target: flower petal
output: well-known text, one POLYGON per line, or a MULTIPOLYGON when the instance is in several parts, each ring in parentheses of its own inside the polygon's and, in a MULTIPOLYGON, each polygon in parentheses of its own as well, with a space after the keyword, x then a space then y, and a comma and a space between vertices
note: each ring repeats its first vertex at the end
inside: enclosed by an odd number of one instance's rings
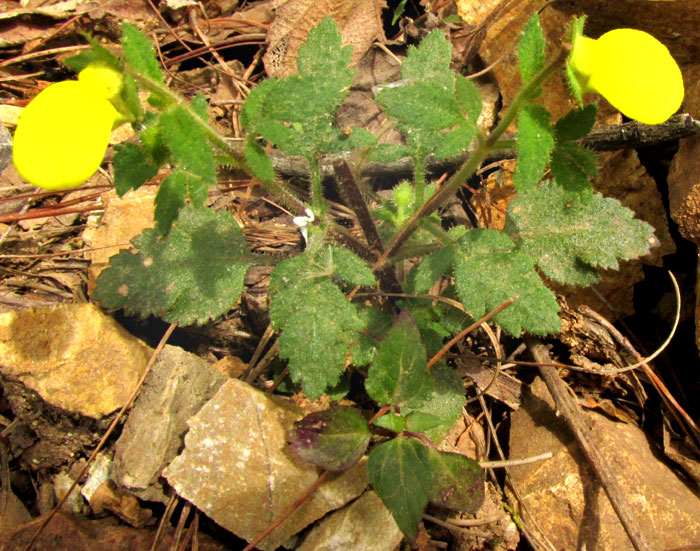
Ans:
POLYGON ((119 115, 111 103, 103 96, 96 94, 94 88, 78 81, 65 81, 51 85, 38 94, 21 113, 13 142, 13 161, 23 178, 35 185, 50 190, 76 187, 82 184, 92 176, 101 163, 108 145, 113 124, 119 115))
POLYGON ((616 108, 630 118, 649 124, 657 124, 665 121, 679 109, 684 95, 683 81, 680 70, 666 47, 654 37, 642 31, 631 29, 616 29, 602 35, 597 41, 591 57, 594 66, 586 86, 600 93, 616 108))

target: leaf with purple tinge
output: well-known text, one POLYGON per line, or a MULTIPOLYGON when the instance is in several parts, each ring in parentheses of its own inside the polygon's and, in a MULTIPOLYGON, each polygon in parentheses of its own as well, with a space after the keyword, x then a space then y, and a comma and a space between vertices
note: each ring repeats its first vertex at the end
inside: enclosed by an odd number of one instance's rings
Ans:
POLYGON ((367 421, 356 409, 340 406, 326 410, 312 413, 295 423, 294 435, 290 443, 291 448, 303 459, 315 465, 334 472, 344 471, 349 469, 357 463, 365 453, 371 436, 367 421))
POLYGON ((477 462, 463 455, 455 453, 443 452, 427 447, 429 461, 432 475, 429 496, 430 503, 456 510, 468 512, 474 512, 482 505, 484 498, 484 492, 483 471, 477 462))

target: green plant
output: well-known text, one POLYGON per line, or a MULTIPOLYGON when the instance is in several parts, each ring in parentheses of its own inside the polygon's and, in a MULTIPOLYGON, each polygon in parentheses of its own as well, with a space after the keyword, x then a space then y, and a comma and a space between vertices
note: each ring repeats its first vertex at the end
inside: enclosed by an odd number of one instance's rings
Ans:
MULTIPOLYGON (((364 375, 366 393, 381 408, 370 423, 355 409, 336 407, 300 420, 292 446, 305 459, 332 471, 348 469, 366 453, 373 430, 385 439, 370 450, 368 464, 371 482, 405 534, 412 538, 428 501, 463 510, 477 509, 484 493, 479 465, 463 456, 438 452, 434 446, 460 416, 466 400, 461 380, 438 354, 444 339, 497 308, 494 320, 510 334, 554 334, 560 330, 557 301, 539 274, 559 283, 585 286, 599 280, 598 268, 616 268, 619 261, 647 254, 654 230, 618 202, 595 193, 589 180, 597 175, 595 154, 576 143, 594 126, 596 105, 581 106, 552 124, 550 112, 535 102, 543 83, 565 65, 563 49, 547 60, 544 36, 536 15, 527 23, 517 52, 523 85, 496 127, 487 135, 476 125, 483 106, 477 88, 469 79, 450 71, 451 47, 441 32, 433 31, 416 47, 410 46, 401 71, 401 81, 378 91, 376 101, 407 138, 403 145, 379 144, 372 134, 360 128, 337 129, 332 122, 351 82, 350 53, 330 17, 313 29, 298 56, 298 76, 264 81, 251 91, 240 117, 248 135, 243 151, 237 152, 207 125, 206 102, 201 95, 187 102, 166 87, 148 40, 132 26, 123 25, 123 60, 97 45, 69 62, 78 71, 98 63, 124 75, 116 105, 138 132, 139 142, 118 146, 114 160, 115 186, 120 195, 143 185, 164 163, 172 166, 156 197, 155 226, 132 240, 134 249, 117 254, 99 278, 95 299, 107 308, 123 308, 128 314, 155 315, 180 324, 201 323, 226 313, 240 297, 247 268, 256 263, 272 264, 270 320, 277 332, 280 357, 287 360, 291 378, 312 399, 332 389, 350 368, 364 375), (306 251, 292 258, 253 255, 232 215, 203 208, 209 186, 216 182, 216 164, 232 165, 249 173, 298 215, 308 234, 306 251), (512 122, 517 122, 516 197, 509 206, 505 230, 453 228, 445 232, 436 213, 501 143, 502 136, 512 122), (373 208, 346 164, 336 164, 342 194, 356 214, 366 240, 358 240, 335 223, 325 204, 319 162, 323 154, 361 149, 365 158, 387 160, 412 157, 414 181, 398 183, 390 199, 379 199, 373 208), (278 180, 260 138, 287 154, 305 157, 311 169, 309 205, 278 180), (469 150, 468 159, 439 190, 425 178, 425 157, 450 158, 469 150), (460 300, 466 313, 419 298, 444 276, 451 282, 445 295, 460 300), (355 286, 392 292, 402 288, 406 297, 395 302, 347 300, 355 286), (398 277, 395 268, 407 259, 417 260, 404 279, 398 277), (146 110, 137 99, 139 87, 151 93, 146 110), (548 166, 552 176, 541 182, 548 166)), ((575 65, 568 71, 575 89, 581 74, 592 75, 574 46, 575 65)), ((582 21, 574 22, 575 43, 591 45, 581 38, 582 21)))

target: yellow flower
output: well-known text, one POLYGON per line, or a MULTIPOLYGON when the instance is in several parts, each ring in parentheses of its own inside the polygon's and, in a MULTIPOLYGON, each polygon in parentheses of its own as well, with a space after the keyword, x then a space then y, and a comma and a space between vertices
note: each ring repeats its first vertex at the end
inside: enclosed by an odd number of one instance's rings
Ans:
POLYGON ((122 82, 120 73, 104 65, 92 64, 80 73, 77 81, 65 81, 52 84, 39 93, 20 114, 13 141, 13 161, 20 175, 32 184, 48 190, 67 189, 82 185, 93 175, 101 163, 108 145, 113 126, 123 119, 110 100, 119 94, 122 82))
POLYGON ((617 109, 630 118, 649 124, 657 124, 665 121, 679 109, 684 95, 682 75, 678 66, 666 47, 654 37, 642 31, 624 28, 609 31, 596 40, 580 35, 574 37, 574 45, 568 62, 583 92, 596 92, 602 95, 617 109))

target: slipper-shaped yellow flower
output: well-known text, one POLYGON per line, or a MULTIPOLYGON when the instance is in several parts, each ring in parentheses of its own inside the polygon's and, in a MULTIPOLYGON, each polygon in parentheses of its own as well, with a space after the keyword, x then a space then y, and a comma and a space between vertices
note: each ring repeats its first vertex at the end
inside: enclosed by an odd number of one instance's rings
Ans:
POLYGON ((119 95, 122 84, 121 74, 107 66, 92 64, 80 73, 77 81, 65 81, 52 84, 40 92, 20 114, 13 141, 13 161, 20 175, 32 184, 48 190, 66 189, 83 185, 95 172, 101 163, 108 145, 111 132, 116 123, 122 122, 122 117, 109 100, 119 95))
POLYGON ((596 92, 603 96, 617 109, 628 117, 647 124, 657 124, 665 121, 679 109, 684 95, 683 81, 680 69, 666 47, 654 37, 642 31, 626 28, 609 31, 596 40, 580 35, 574 37, 573 49, 569 59, 569 65, 580 85, 583 93, 596 92))

